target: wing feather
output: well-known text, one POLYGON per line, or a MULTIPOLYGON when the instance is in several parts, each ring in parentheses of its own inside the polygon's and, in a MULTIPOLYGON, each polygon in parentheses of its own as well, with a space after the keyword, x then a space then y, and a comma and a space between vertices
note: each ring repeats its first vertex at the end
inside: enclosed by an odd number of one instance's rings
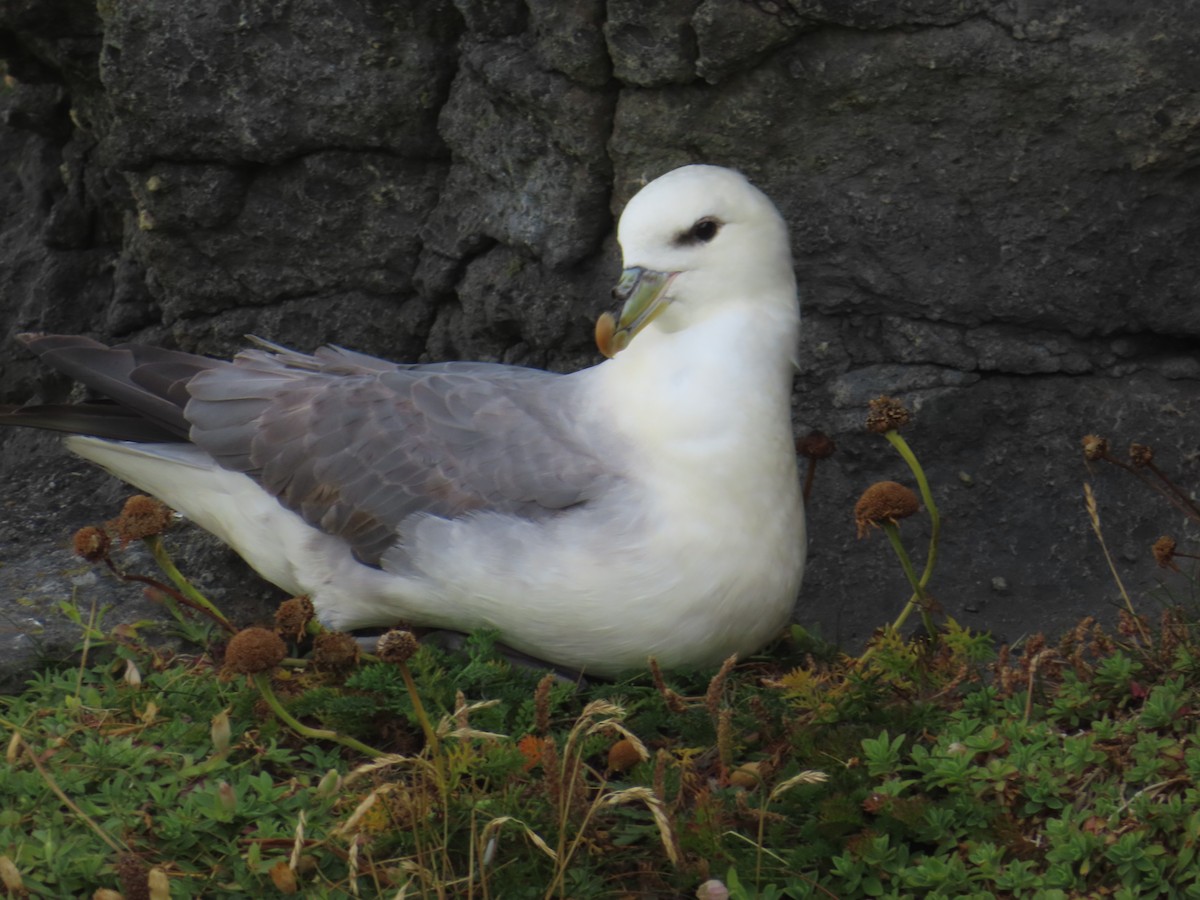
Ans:
POLYGON ((572 401, 573 384, 561 376, 535 370, 487 364, 416 366, 395 365, 334 348, 312 356, 256 350, 240 354, 234 364, 202 372, 188 385, 191 398, 184 413, 191 424, 190 438, 226 466, 253 476, 285 505, 325 532, 345 537, 362 561, 377 565, 384 552, 403 538, 404 521, 419 514, 450 518, 478 511, 495 511, 536 520, 586 500, 606 470, 598 458, 557 412, 572 401))
POLYGON ((0 421, 127 440, 192 440, 224 467, 250 475, 283 504, 317 527, 346 539, 362 561, 378 565, 383 554, 403 541, 406 521, 416 516, 456 517, 490 510, 537 521, 597 495, 597 482, 613 477, 599 457, 595 437, 580 435, 580 425, 564 412, 579 407, 579 380, 532 369, 484 363, 395 364, 336 347, 323 347, 312 356, 260 341, 228 362, 134 343, 107 347, 86 337, 28 334, 21 339, 45 361, 116 401, 78 406, 0 407, 0 421))

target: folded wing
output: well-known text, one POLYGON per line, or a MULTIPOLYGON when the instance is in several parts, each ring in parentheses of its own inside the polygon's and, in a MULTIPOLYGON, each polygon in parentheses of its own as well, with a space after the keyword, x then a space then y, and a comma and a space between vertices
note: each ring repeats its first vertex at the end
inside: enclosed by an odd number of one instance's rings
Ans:
POLYGON ((241 353, 232 363, 138 345, 107 347, 87 338, 29 337, 25 342, 49 363, 117 402, 69 407, 40 407, 8 412, 7 421, 126 440, 190 440, 226 468, 250 475, 283 504, 323 531, 345 538, 361 561, 378 566, 384 552, 402 538, 403 520, 421 514, 450 518, 488 510, 538 520, 588 500, 608 474, 577 418, 564 413, 574 408, 572 379, 543 371, 501 365, 466 363, 405 366, 330 347, 310 356, 270 345, 241 353))

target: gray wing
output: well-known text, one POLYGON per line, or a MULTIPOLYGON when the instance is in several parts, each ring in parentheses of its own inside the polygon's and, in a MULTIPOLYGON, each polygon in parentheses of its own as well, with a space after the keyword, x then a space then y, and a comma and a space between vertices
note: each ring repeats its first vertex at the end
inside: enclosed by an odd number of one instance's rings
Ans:
POLYGON ((397 541, 401 522, 420 512, 449 518, 484 509, 537 519, 587 500, 607 471, 571 420, 573 381, 539 370, 484 364, 395 365, 330 347, 312 357, 272 347, 272 352, 253 351, 241 354, 233 365, 202 372, 188 382, 189 401, 183 413, 191 425, 190 438, 228 468, 251 475, 280 502, 323 531, 345 537, 360 560, 377 566, 383 553, 397 541))

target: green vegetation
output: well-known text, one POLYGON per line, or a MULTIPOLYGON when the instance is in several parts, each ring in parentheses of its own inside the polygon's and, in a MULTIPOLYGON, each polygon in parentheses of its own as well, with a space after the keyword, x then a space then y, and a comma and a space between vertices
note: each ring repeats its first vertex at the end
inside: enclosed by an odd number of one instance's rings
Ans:
MULTIPOLYGON (((0 883, 11 897, 386 897, 563 898, 696 896, 704 898, 911 897, 949 898, 1200 897, 1200 727, 1197 723, 1200 645, 1195 616, 1173 608, 1152 619, 1127 606, 1110 632, 1089 619, 1055 641, 1034 635, 1017 648, 999 647, 939 613, 930 586, 938 529, 918 569, 898 539, 904 504, 861 508, 860 528, 886 530, 914 587, 907 604, 935 629, 914 637, 887 625, 861 656, 851 657, 796 628, 759 658, 728 662, 716 673, 651 673, 614 684, 576 685, 508 664, 489 634, 472 634, 463 651, 452 654, 393 631, 371 658, 309 622, 303 600, 286 603, 276 629, 251 629, 230 641, 222 616, 170 567, 160 593, 204 651, 174 656, 155 651, 134 627, 106 633, 100 616, 71 609, 85 634, 79 666, 37 673, 21 696, 0 699, 0 725, 8 734, 0 798, 0 883)), ((94 531, 76 541, 81 553, 104 562, 109 545, 94 531)), ((127 533, 116 523, 118 537, 151 541, 162 563, 164 542, 143 530, 127 533)), ((915 457, 907 453, 928 512, 936 512, 915 457)), ((1159 541, 1159 562, 1176 568, 1183 554, 1159 541)))

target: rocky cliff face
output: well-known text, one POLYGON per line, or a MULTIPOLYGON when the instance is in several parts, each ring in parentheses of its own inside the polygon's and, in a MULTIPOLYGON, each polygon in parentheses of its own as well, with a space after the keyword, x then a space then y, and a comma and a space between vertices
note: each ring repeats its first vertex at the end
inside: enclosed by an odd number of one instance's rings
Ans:
MULTIPOLYGON (((617 271, 613 217, 641 183, 678 164, 701 161, 742 168, 776 201, 791 225, 806 318, 796 396, 797 433, 818 427, 835 436, 841 451, 820 469, 811 511, 811 568, 796 615, 836 639, 853 643, 893 616, 908 591, 884 541, 856 541, 850 508, 866 484, 908 473, 884 442, 861 431, 866 401, 883 392, 903 397, 917 414, 907 436, 926 466, 947 521, 933 593, 954 617, 1008 639, 1112 610, 1117 592, 1083 509, 1080 436, 1091 431, 1154 445, 1159 463, 1188 487, 1198 483, 1200 360, 1200 4, 1056 3, 1045 0, 839 0, 673 0, 649 5, 628 0, 416 0, 410 3, 13 0, 0 4, 0 110, 0 336, 27 330, 80 332, 228 355, 249 332, 309 350, 325 340, 402 360, 481 358, 567 370, 596 362, 590 334, 617 271)), ((80 571, 62 548, 72 528, 108 514, 123 490, 58 453, 54 439, 25 434, 1 436, 0 605, 14 635, 10 659, 57 652, 53 599, 69 594, 118 602, 115 617, 146 614, 134 591, 80 571)), ((1148 547, 1162 531, 1183 531, 1182 516, 1111 468, 1095 475, 1109 549, 1135 597, 1157 583, 1148 547)), ((0 355, 0 400, 62 399, 69 390, 10 345, 0 355)), ((225 556, 192 537, 186 551, 224 597, 266 594, 225 556)), ((919 554, 921 526, 904 526, 919 554)))

